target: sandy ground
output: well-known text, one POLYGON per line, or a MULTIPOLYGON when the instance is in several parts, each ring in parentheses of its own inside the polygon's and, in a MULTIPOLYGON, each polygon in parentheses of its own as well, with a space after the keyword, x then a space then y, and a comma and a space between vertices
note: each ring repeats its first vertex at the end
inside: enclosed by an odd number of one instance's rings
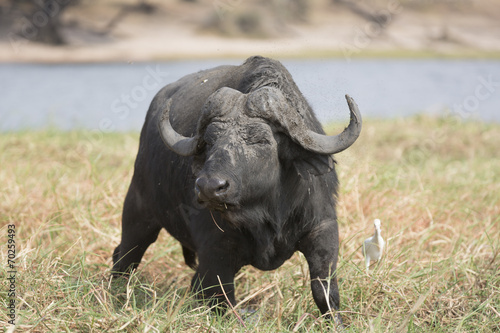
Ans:
POLYGON ((120 9, 111 2, 104 1, 105 5, 97 6, 88 4, 70 8, 63 15, 64 28, 62 32, 68 44, 63 46, 50 46, 30 41, 23 36, 22 28, 32 23, 28 16, 16 26, 22 31, 15 35, 12 30, 3 31, 0 40, 0 62, 66 62, 149 61, 170 59, 243 57, 258 54, 274 57, 326 57, 333 56, 349 58, 360 56, 411 56, 434 55, 480 57, 500 55, 500 1, 479 0, 450 8, 415 9, 409 5, 412 1, 400 2, 396 0, 377 5, 377 10, 386 14, 388 18, 388 25, 383 29, 346 9, 340 9, 326 3, 315 6, 315 10, 310 13, 306 22, 289 22, 277 33, 272 33, 264 38, 250 38, 243 36, 222 36, 204 28, 207 17, 229 21, 241 0, 226 0, 229 5, 220 10, 215 5, 225 0, 216 0, 194 4, 168 1, 157 3, 157 10, 151 14, 133 12, 124 17, 111 31, 104 33, 105 27, 120 9), (480 7, 481 2, 487 2, 488 6, 480 7))

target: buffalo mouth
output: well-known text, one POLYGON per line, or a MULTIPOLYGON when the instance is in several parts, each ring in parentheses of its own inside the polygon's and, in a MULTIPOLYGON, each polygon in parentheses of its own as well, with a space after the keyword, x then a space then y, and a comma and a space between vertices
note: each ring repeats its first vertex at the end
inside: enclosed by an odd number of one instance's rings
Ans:
POLYGON ((201 191, 199 187, 196 185, 194 189, 198 204, 202 205, 210 210, 213 210, 221 212, 233 211, 238 209, 238 205, 234 202, 232 200, 228 200, 228 196, 225 190, 213 193, 209 192, 201 191))
POLYGON ((198 198, 198 203, 203 206, 210 210, 213 210, 218 211, 222 213, 232 211, 234 211, 238 209, 238 205, 234 204, 235 203, 223 202, 209 201, 198 198))

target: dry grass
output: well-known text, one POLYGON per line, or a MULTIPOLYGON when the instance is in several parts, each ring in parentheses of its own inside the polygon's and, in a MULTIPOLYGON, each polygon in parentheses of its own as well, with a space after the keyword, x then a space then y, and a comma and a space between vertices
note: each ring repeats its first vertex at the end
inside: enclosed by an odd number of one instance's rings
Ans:
MULTIPOLYGON (((109 274, 112 251, 119 241, 122 202, 130 179, 138 141, 138 134, 107 134, 102 136, 87 132, 61 132, 48 130, 43 132, 0 134, 0 213, 2 238, 6 240, 7 224, 16 224, 17 263, 17 322, 19 332, 91 332, 112 331, 139 332, 255 331, 259 332, 322 331, 332 327, 321 318, 310 294, 306 260, 298 254, 276 271, 262 272, 247 266, 237 276, 239 308, 248 307, 258 310, 256 314, 246 319, 246 330, 231 312, 220 318, 195 302, 188 289, 192 271, 184 265, 179 244, 164 232, 148 251, 138 273, 125 285, 110 284, 109 274)), ((458 123, 451 120, 420 117, 405 120, 383 121, 366 121, 360 142, 338 157, 338 170, 342 185, 338 209, 342 244, 339 271, 343 318, 348 332, 372 331, 377 332, 490 332, 500 329, 500 154, 498 150, 500 126, 475 123, 458 123), (360 248, 362 241, 372 233, 373 218, 381 218, 383 234, 387 241, 387 251, 382 261, 372 267, 372 276, 364 274, 360 248)), ((2 287, 0 322, 7 327, 7 293, 2 287)), ((5 241, 0 252, 2 277, 6 271, 7 249, 5 241)))

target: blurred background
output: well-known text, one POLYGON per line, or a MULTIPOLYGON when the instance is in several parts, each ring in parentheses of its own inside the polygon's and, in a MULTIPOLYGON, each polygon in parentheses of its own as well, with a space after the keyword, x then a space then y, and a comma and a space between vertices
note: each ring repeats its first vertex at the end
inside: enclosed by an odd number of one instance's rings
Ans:
POLYGON ((500 1, 487 0, 226 0, 0 0, 0 132, 53 127, 60 129, 97 129, 105 131, 139 130, 152 97, 163 86, 187 74, 222 64, 240 64, 249 56, 258 54, 281 60, 289 70, 322 122, 346 121, 348 116, 344 95, 348 93, 356 99, 364 116, 370 118, 397 118, 419 113, 450 114, 467 119, 500 122, 500 1))
MULTIPOLYGON (((340 233, 339 279, 342 317, 349 332, 500 332, 500 0, 0 0, 0 218, 4 242, 0 251, 0 277, 18 270, 16 297, 12 297, 12 278, 8 295, 0 297, 0 327, 6 327, 17 310, 16 332, 236 332, 244 329, 231 312, 219 320, 187 294, 193 273, 183 262, 180 244, 165 233, 148 250, 138 272, 123 287, 113 286, 110 277, 113 248, 120 243, 123 201, 132 177, 141 128, 151 99, 162 87, 190 73, 224 64, 242 64, 249 56, 260 55, 277 59, 284 64, 330 134, 338 134, 350 119, 345 93, 354 97, 363 116, 363 131, 354 146, 335 156, 340 183, 337 209, 340 233), (373 219, 381 219, 386 246, 382 260, 365 273, 361 245, 373 232, 373 219), (11 225, 15 225, 16 265, 6 266, 11 260, 11 225)), ((240 314, 247 313, 246 332, 325 331, 334 327, 319 318, 320 314, 310 293, 306 259, 296 254, 277 271, 261 272, 247 265, 236 277, 240 314)))

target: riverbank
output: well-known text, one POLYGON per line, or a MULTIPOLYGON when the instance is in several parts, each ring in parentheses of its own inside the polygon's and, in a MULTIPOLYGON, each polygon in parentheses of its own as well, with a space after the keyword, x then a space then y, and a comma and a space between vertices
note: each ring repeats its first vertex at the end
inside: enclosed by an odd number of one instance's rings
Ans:
POLYGON ((150 1, 155 7, 154 11, 147 13, 130 11, 119 20, 113 21, 123 8, 111 1, 103 1, 92 5, 85 3, 67 9, 63 16, 62 34, 67 45, 51 46, 30 41, 26 36, 38 32, 34 16, 19 17, 17 22, 9 28, 3 27, 0 42, 0 62, 128 62, 185 59, 246 57, 257 54, 278 58, 331 57, 349 59, 361 57, 412 57, 479 58, 500 58, 500 5, 488 0, 478 0, 473 3, 459 2, 440 4, 417 5, 410 1, 375 2, 369 9, 374 13, 384 13, 384 24, 368 20, 345 7, 333 5, 327 1, 316 1, 310 6, 306 19, 285 19, 260 7, 239 1, 221 2, 226 6, 218 7, 211 1, 184 2, 178 1, 150 1))

